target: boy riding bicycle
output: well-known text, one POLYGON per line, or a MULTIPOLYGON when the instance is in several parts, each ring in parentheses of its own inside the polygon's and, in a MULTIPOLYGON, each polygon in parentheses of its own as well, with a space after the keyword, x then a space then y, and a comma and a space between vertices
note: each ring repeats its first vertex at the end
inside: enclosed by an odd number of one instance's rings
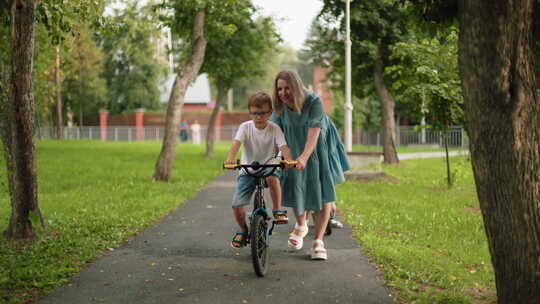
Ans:
MULTIPOLYGON (((248 107, 249 113, 252 119, 241 124, 236 134, 227 157, 225 164, 236 164, 236 156, 239 149, 243 144, 243 150, 241 159, 241 163, 245 164, 249 164, 255 161, 264 164, 275 158, 279 149, 287 162, 292 160, 291 154, 284 137, 283 133, 278 125, 268 121, 272 111, 271 97, 267 94, 263 92, 257 92, 250 96, 248 103, 248 107)), ((255 187, 255 180, 241 171, 237 181, 238 181, 232 204, 235 219, 242 231, 236 232, 231 242, 231 246, 235 248, 245 247, 248 239, 248 227, 246 221, 246 217, 244 206, 249 204, 255 187)), ((280 183, 276 172, 265 179, 268 184, 273 202, 273 214, 276 224, 288 224, 287 211, 281 208, 281 192, 280 183)))

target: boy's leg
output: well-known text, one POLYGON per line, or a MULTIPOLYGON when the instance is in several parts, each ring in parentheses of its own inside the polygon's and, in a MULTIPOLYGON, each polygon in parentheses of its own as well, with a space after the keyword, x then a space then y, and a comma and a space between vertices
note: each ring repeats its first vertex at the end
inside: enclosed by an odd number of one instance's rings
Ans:
POLYGON ((239 206, 241 207, 233 207, 233 211, 236 221, 238 224, 241 230, 241 232, 236 232, 230 244, 234 248, 240 248, 246 246, 248 239, 248 228, 247 226, 245 212, 243 206, 239 206))
POLYGON ((280 183, 279 179, 275 176, 270 176, 265 179, 270 189, 270 193, 272 198, 273 204, 273 214, 276 224, 288 224, 288 219, 287 215, 286 210, 282 209, 281 202, 281 190, 280 183))
POLYGON ((270 176, 266 178, 266 181, 269 187, 271 196, 273 203, 273 208, 274 210, 279 209, 281 209, 281 190, 280 183, 279 179, 275 176, 270 176))
POLYGON ((239 207, 233 207, 233 214, 234 212, 235 219, 240 228, 242 232, 248 232, 248 228, 246 220, 246 216, 243 205, 239 207))
POLYGON ((245 246, 248 240, 248 226, 246 220, 246 215, 244 210, 244 206, 248 204, 252 195, 254 187, 254 183, 252 179, 248 176, 239 176, 235 194, 234 195, 232 204, 234 217, 241 230, 242 231, 236 232, 231 242, 231 246, 235 248, 239 248, 245 246))

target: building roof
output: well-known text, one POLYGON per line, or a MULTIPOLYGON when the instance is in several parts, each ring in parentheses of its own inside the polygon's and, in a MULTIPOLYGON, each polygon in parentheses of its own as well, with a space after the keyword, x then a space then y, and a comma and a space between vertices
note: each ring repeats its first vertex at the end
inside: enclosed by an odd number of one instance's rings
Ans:
MULTIPOLYGON (((200 74, 194 82, 189 86, 185 96, 184 103, 189 104, 208 104, 211 100, 210 87, 208 78, 208 74, 200 74)), ((176 78, 176 73, 170 73, 160 86, 161 95, 160 97, 160 101, 165 103, 169 101, 169 99, 172 87, 176 78)))

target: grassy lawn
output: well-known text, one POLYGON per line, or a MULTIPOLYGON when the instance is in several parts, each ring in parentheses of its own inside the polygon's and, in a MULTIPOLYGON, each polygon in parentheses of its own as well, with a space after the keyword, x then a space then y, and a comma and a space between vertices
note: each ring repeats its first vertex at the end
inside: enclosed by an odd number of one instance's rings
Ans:
POLYGON ((347 221, 353 225, 355 236, 364 247, 372 260, 383 272, 387 280, 387 285, 391 286, 401 303, 493 303, 495 298, 494 276, 474 184, 470 162, 463 158, 451 158, 456 181, 453 189, 447 190, 444 158, 403 161, 400 166, 385 166, 384 171, 392 177, 381 181, 363 182, 349 181, 338 187, 338 207, 345 216, 347 221))
MULTIPOLYGON (((105 143, 97 141, 45 141, 38 144, 39 200, 47 226, 39 232, 39 241, 22 247, 9 244, 0 235, 0 303, 24 303, 66 282, 87 263, 112 250, 135 234, 176 208, 222 172, 220 166, 230 143, 219 144, 216 148, 216 158, 209 160, 203 156, 204 146, 179 145, 172 182, 168 184, 153 182, 151 176, 161 146, 159 142, 127 143, 105 143)), ((474 185, 470 163, 463 158, 452 158, 456 185, 450 191, 446 187, 444 158, 403 161, 401 165, 384 167, 385 172, 392 178, 369 182, 350 181, 338 187, 338 207, 352 225, 356 236, 374 263, 384 272, 387 282, 402 303, 492 303, 495 297, 493 275, 474 185)), ((7 227, 10 212, 4 158, 0 155, 0 229, 7 227)))
MULTIPOLYGON (((160 142, 124 143, 105 143, 97 141, 46 141, 38 143, 38 179, 40 207, 47 226, 39 232, 39 242, 18 249, 14 246, 9 246, 4 238, 0 235, 0 303, 23 303, 64 283, 86 263, 113 249, 132 236, 179 206, 188 198, 196 194, 201 187, 222 173, 221 165, 228 147, 220 144, 216 148, 216 157, 210 160, 204 156, 204 146, 184 144, 178 146, 175 166, 171 183, 152 182, 152 176, 155 162, 161 147, 160 142)), ((0 230, 5 230, 11 210, 9 203, 4 157, 0 154, 0 230)))

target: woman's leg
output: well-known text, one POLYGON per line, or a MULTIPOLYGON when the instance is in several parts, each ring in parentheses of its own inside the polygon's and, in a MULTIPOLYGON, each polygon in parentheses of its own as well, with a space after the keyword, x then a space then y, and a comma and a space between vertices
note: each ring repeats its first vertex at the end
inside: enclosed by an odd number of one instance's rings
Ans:
POLYGON ((296 220, 296 224, 294 229, 291 233, 288 240, 289 246, 289 247, 293 247, 294 249, 299 250, 302 248, 303 244, 303 239, 307 233, 308 229, 305 216, 306 212, 299 214, 296 209, 294 209, 294 213, 296 220))
POLYGON ((300 214, 298 214, 296 209, 294 209, 294 213, 296 220, 297 226, 301 226, 302 227, 306 226, 306 220, 307 222, 306 215, 306 211, 300 214))
POLYGON ((330 213, 332 208, 332 203, 324 203, 323 205, 323 209, 314 213, 315 227, 315 240, 323 240, 324 235, 326 230, 326 226, 328 223, 330 217, 330 213))

